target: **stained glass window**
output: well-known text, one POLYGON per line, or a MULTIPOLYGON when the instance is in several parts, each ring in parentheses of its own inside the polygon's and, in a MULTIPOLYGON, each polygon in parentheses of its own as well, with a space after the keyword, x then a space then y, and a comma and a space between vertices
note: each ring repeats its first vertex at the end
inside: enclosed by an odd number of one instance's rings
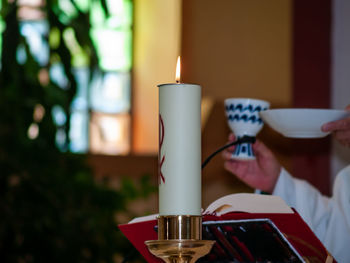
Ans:
MULTIPOLYGON (((67 139, 63 128, 66 124, 67 117, 59 106, 53 108, 52 115, 57 127, 56 142, 61 149, 79 153, 111 154, 116 155, 126 154, 130 151, 131 101, 132 36, 133 0, 106 0, 108 15, 104 10, 100 1, 92 0, 61 0, 57 2, 62 11, 59 18, 62 21, 68 21, 75 16, 78 8, 85 11, 89 10, 91 27, 90 36, 98 54, 98 62, 100 69, 92 74, 92 79, 90 79, 90 69, 88 63, 87 55, 78 44, 74 30, 70 28, 65 29, 63 39, 73 55, 71 63, 74 67, 74 74, 77 84, 77 92, 72 104, 71 109, 69 138, 70 140, 69 149, 62 147, 67 139)), ((53 28, 50 33, 46 19, 40 12, 40 6, 45 3, 41 0, 19 0, 20 9, 18 14, 21 18, 20 31, 27 43, 34 58, 40 65, 45 66, 49 60, 49 47, 56 45, 60 40, 53 28)), ((47 76, 57 85, 63 89, 67 86, 68 81, 64 73, 63 66, 58 62, 53 62, 49 72, 41 75, 43 82, 47 76)), ((17 60, 21 63, 27 60, 24 46, 17 51, 17 60)), ((34 137, 36 133, 36 127, 32 125, 28 131, 28 136, 34 137)), ((0 34, 3 30, 4 24, 0 19, 0 34)))
MULTIPOLYGON (((74 152, 83 152, 90 151, 91 153, 108 154, 127 154, 130 150, 130 138, 131 78, 132 56, 132 0, 108 0, 107 3, 110 14, 106 16, 99 1, 92 2, 91 15, 92 30, 90 34, 97 51, 99 58, 99 64, 103 72, 94 72, 92 81, 88 82, 88 75, 82 66, 75 73, 78 83, 78 92, 72 106, 71 130, 70 134, 71 144, 70 149, 74 152)), ((86 8, 87 4, 85 0, 76 1, 82 8, 86 8)), ((75 57, 73 59, 78 66, 83 60, 75 57)))

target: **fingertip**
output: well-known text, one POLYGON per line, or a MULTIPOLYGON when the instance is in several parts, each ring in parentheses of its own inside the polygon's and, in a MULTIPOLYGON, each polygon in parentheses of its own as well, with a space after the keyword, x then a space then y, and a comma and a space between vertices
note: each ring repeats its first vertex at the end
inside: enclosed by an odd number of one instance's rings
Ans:
POLYGON ((256 155, 263 156, 270 156, 272 153, 270 149, 262 142, 261 141, 257 141, 254 145, 253 143, 253 149, 256 155))
POLYGON ((222 157, 226 160, 230 160, 232 153, 228 150, 224 150, 222 153, 222 157))
POLYGON ((258 150, 262 148, 262 147, 266 147, 265 146, 260 140, 256 140, 253 144, 254 145, 252 145, 254 150, 258 150))
POLYGON ((262 142, 258 139, 256 139, 253 144, 254 145, 258 145, 262 142))
POLYGON ((321 126, 321 131, 325 132, 329 132, 330 130, 331 124, 330 123, 326 123, 321 126))
POLYGON ((234 141, 235 139, 235 135, 232 133, 230 133, 229 136, 229 141, 234 141))

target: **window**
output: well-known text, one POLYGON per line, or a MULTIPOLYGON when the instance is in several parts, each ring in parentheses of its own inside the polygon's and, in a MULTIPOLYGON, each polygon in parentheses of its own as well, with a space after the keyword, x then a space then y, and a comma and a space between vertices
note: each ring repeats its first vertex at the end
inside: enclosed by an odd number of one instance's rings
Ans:
MULTIPOLYGON (((61 11, 59 18, 62 22, 68 21, 75 16, 79 10, 88 11, 91 26, 90 37, 97 52, 99 69, 92 72, 88 65, 86 55, 77 42, 75 32, 72 27, 65 29, 63 37, 73 55, 71 63, 74 69, 73 74, 77 83, 77 92, 71 106, 70 127, 69 135, 70 139, 69 150, 63 147, 67 139, 63 130, 67 120, 64 111, 58 106, 53 108, 52 115, 57 126, 56 143, 63 151, 68 150, 77 153, 87 153, 120 155, 129 153, 130 149, 131 109, 131 85, 133 4, 132 0, 106 0, 107 9, 110 14, 106 14, 100 1, 88 0, 59 0, 58 4, 61 11)), ((50 45, 55 45, 57 38, 54 28, 49 33, 49 25, 40 8, 45 2, 41 0, 22 0, 17 3, 20 7, 17 15, 21 18, 20 31, 28 44, 31 53, 36 61, 43 67, 49 63, 50 55, 50 45)), ((62 89, 66 88, 67 80, 63 70, 63 66, 60 62, 54 63, 50 60, 51 66, 49 72, 41 74, 42 79, 49 78, 62 89)), ((24 46, 17 51, 17 59, 20 63, 27 60, 24 46)), ((0 29, 2 32, 4 25, 0 20, 0 29)), ((35 135, 32 128, 31 136, 35 135)))
MULTIPOLYGON (((106 154, 127 154, 130 150, 130 134, 131 118, 130 118, 132 50, 132 1, 128 0, 108 0, 107 3, 110 14, 108 17, 105 15, 100 2, 96 1, 89 3, 92 4, 90 17, 92 26, 90 34, 99 56, 99 62, 102 72, 97 72, 93 74, 93 79, 90 83, 88 80, 89 76, 87 69, 79 65, 79 52, 76 53, 77 57, 72 59, 77 63, 75 75, 78 83, 78 91, 72 106, 71 126, 70 137, 71 141, 70 150, 74 152, 86 152, 106 154)), ((81 6, 88 6, 88 1, 81 0, 81 6)), ((62 6, 66 1, 61 1, 62 6)))

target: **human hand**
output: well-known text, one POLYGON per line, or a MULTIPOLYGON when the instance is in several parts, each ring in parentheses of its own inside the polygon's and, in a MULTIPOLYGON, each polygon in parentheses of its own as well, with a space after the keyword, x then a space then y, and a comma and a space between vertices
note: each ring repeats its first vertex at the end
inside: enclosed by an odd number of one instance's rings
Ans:
MULTIPOLYGON (((335 138, 337 140, 342 144, 345 146, 350 147, 350 117, 348 117, 337 121, 329 122, 325 124, 320 129, 324 132, 331 132, 335 138)), ((350 105, 346 106, 346 110, 350 111, 350 105)))
MULTIPOLYGON (((231 157, 234 150, 235 146, 233 146, 223 151, 224 164, 224 168, 235 175, 239 179, 244 182, 251 187, 259 189, 265 192, 272 193, 274 189, 276 183, 281 170, 281 166, 277 160, 274 155, 261 141, 257 140, 252 146, 254 152, 256 156, 256 160, 242 160, 232 159, 231 157)), ((229 140, 231 143, 236 139, 234 135, 230 133, 229 140)))

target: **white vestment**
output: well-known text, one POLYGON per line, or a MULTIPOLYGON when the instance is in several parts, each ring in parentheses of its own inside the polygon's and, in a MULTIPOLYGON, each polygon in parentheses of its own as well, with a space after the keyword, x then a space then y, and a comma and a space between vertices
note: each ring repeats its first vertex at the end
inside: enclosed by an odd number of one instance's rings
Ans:
POLYGON ((335 180, 333 190, 333 196, 329 198, 321 195, 319 191, 304 180, 300 180, 292 177, 286 170, 282 169, 281 173, 274 190, 273 194, 281 197, 300 214, 334 258, 340 263, 350 262, 350 166, 348 166, 339 172, 335 180))

